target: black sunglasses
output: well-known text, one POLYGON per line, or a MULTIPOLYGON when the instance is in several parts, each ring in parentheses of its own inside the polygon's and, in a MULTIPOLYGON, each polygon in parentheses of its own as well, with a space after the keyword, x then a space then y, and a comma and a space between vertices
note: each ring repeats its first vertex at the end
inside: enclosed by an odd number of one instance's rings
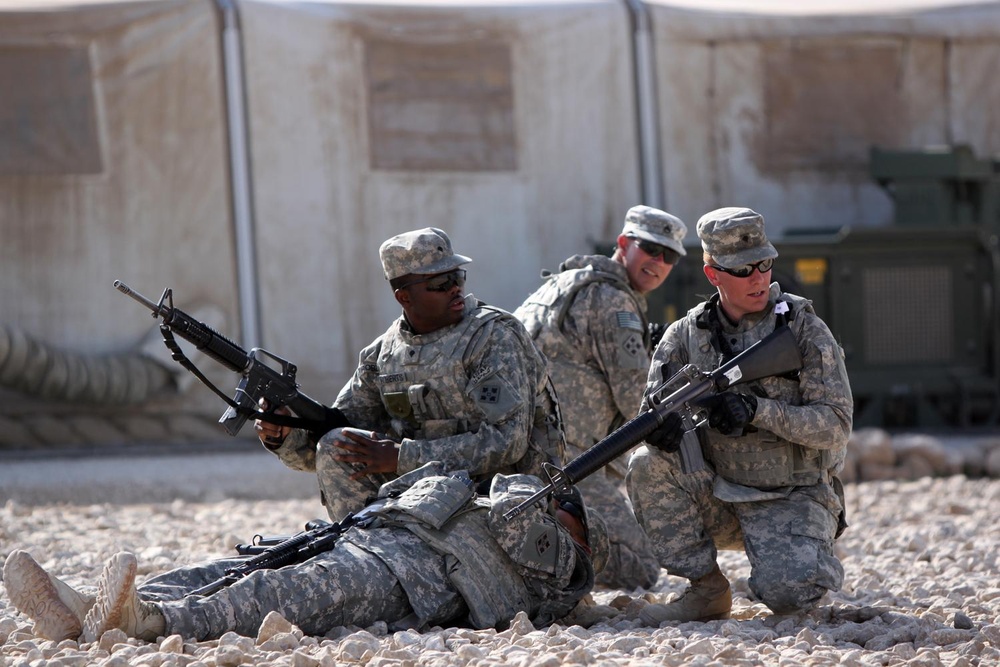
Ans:
POLYGON ((665 264, 675 264, 679 258, 679 253, 662 245, 658 244, 634 237, 632 237, 638 247, 646 254, 652 258, 656 258, 662 256, 665 264))
POLYGON ((745 278, 750 276, 756 268, 761 274, 770 271, 773 265, 774 258, 763 260, 759 262, 745 265, 734 268, 728 268, 712 264, 708 265, 715 269, 739 278, 745 278))
POLYGON ((426 290, 433 292, 444 292, 449 290, 455 286, 461 287, 465 284, 467 272, 462 269, 456 269, 452 271, 412 281, 401 286, 397 290, 404 289, 420 283, 426 283, 426 290))

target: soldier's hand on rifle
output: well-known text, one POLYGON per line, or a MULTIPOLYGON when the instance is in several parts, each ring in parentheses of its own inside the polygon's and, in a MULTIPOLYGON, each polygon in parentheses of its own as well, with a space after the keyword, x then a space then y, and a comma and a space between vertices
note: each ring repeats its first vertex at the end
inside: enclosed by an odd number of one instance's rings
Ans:
POLYGON ((375 433, 352 428, 343 428, 332 443, 343 452, 335 456, 336 460, 352 464, 359 471, 352 474, 350 478, 356 480, 368 475, 376 473, 395 473, 398 465, 398 443, 386 438, 381 438, 375 433))
POLYGON ((742 394, 732 391, 727 391, 699 400, 698 404, 708 410, 708 425, 723 434, 733 436, 740 435, 748 424, 752 421, 757 409, 757 398, 751 394, 742 394))
POLYGON ((678 451, 684 432, 681 415, 671 411, 666 417, 663 423, 647 436, 645 441, 650 445, 665 452, 670 453, 678 451))
MULTIPOLYGON (((291 430, 289 426, 281 426, 267 422, 261 419, 256 419, 254 423, 255 430, 264 446, 270 449, 276 448, 282 444, 291 430)), ((285 406, 279 406, 273 414, 290 415, 291 411, 285 406)), ((261 398, 258 404, 261 411, 268 411, 269 405, 266 399, 261 398)))

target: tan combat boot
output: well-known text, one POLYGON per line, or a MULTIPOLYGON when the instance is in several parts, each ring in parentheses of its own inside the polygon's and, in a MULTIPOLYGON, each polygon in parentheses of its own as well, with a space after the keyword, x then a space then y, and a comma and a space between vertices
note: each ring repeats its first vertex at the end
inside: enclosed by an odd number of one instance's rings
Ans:
POLYGON ((82 594, 44 570, 27 551, 15 550, 6 559, 3 569, 4 586, 11 601, 18 611, 30 617, 34 622, 34 633, 40 637, 55 641, 78 638, 82 631, 83 620, 95 601, 94 596, 82 594))
POLYGON ((148 641, 154 641, 165 632, 165 618, 156 605, 139 599, 135 584, 137 565, 134 554, 126 552, 118 552, 108 561, 102 573, 96 602, 85 618, 83 630, 83 642, 95 642, 108 630, 116 628, 123 630, 129 637, 134 637, 148 641))
POLYGON ((657 626, 666 621, 680 622, 705 621, 728 618, 732 607, 732 597, 729 583, 717 565, 709 574, 692 581, 690 585, 679 598, 666 604, 659 603, 647 605, 639 613, 640 620, 646 625, 657 626))

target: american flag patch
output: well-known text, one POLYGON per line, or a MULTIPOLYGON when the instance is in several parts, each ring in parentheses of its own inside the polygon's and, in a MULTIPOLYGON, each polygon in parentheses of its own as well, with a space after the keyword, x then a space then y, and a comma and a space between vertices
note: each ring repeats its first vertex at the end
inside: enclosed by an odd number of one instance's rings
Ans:
POLYGON ((631 329, 639 331, 643 331, 642 323, 639 318, 635 313, 628 311, 618 311, 615 315, 617 322, 619 328, 631 329))

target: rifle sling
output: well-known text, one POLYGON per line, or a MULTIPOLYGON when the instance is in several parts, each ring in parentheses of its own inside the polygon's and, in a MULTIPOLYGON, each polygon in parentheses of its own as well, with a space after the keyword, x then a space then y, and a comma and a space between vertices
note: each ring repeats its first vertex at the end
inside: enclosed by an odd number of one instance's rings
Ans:
POLYGON ((333 428, 328 420, 318 420, 259 411, 242 407, 225 394, 204 375, 183 352, 176 340, 168 324, 161 324, 160 328, 164 343, 171 353, 172 359, 176 361, 216 394, 231 408, 241 415, 257 418, 266 417, 268 422, 280 426, 288 426, 312 431, 325 433, 333 428))

